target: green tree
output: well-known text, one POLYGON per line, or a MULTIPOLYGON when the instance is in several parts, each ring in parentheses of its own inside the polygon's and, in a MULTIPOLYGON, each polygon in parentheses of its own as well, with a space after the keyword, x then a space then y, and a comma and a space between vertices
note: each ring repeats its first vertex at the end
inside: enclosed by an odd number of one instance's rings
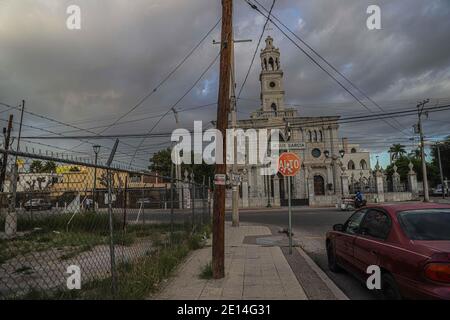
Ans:
POLYGON ((30 166, 30 172, 35 173, 52 173, 56 172, 57 165, 53 161, 49 161, 45 162, 45 163, 40 160, 33 160, 30 166))
MULTIPOLYGON (((159 151, 153 155, 150 159, 150 164, 149 169, 153 172, 158 172, 161 176, 170 177, 171 163, 172 165, 171 154, 171 149, 167 148, 159 151)), ((183 163, 181 167, 183 173, 186 169, 189 173, 194 172, 194 178, 197 183, 202 183, 204 175, 208 180, 208 178, 213 179, 215 166, 206 164, 203 160, 202 164, 185 164, 183 163)), ((191 159, 194 159, 193 152, 191 159)))
MULTIPOLYGON (((450 179, 450 136, 448 136, 447 138, 440 142, 439 150, 440 148, 441 161, 443 172, 444 178, 450 179)), ((437 168, 439 169, 439 162, 437 150, 437 146, 433 145, 431 149, 432 161, 433 165, 437 168)), ((438 180, 440 184, 440 178, 438 180)))
MULTIPOLYGON (((386 168, 387 177, 391 177, 394 171, 393 168, 395 164, 398 168, 397 171, 400 175, 401 181, 407 184, 407 180, 409 169, 409 163, 411 162, 413 165, 413 169, 417 175, 418 181, 423 181, 422 179, 423 175, 422 170, 422 165, 420 157, 413 157, 401 156, 400 158, 386 168)), ((426 162, 427 170, 428 180, 434 183, 438 176, 438 170, 436 166, 432 163, 426 162)))
POLYGON ((405 146, 400 144, 394 144, 390 147, 389 151, 391 154, 392 160, 397 160, 401 158, 402 156, 406 154, 405 146))
POLYGON ((51 161, 47 161, 43 166, 42 168, 42 172, 48 173, 52 173, 56 172, 56 170, 57 166, 55 162, 51 161))
POLYGON ((42 171, 43 165, 42 161, 38 160, 33 160, 30 166, 30 172, 35 173, 41 173, 42 171))
POLYGON ((172 163, 171 156, 171 150, 172 149, 168 148, 159 151, 153 155, 150 159, 150 164, 149 168, 152 172, 156 172, 163 176, 170 176, 171 164, 172 163))

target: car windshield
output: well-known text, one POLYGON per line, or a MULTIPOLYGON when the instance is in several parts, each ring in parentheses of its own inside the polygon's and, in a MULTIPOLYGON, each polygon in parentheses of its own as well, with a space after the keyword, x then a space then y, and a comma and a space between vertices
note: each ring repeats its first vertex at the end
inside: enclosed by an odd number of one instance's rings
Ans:
POLYGON ((413 210, 400 212, 398 216, 401 225, 406 234, 412 240, 450 240, 450 209, 427 209, 425 210, 413 210))

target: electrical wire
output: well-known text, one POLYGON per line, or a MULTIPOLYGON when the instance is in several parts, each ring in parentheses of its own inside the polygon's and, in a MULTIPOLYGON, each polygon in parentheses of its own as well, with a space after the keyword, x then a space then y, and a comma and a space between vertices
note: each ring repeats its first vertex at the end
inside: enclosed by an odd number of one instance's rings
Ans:
MULTIPOLYGON (((284 30, 267 15, 267 16, 254 4, 249 1, 251 0, 244 0, 251 8, 255 10, 263 16, 269 19, 272 24, 279 29, 282 34, 289 40, 300 50, 315 64, 321 69, 349 94, 362 106, 370 112, 374 112, 362 101, 351 91, 343 84, 333 75, 327 70, 315 59, 292 39, 284 30)), ((407 136, 405 133, 398 128, 394 126, 390 123, 386 121, 383 121, 387 124, 404 135, 407 136)))
MULTIPOLYGON (((160 118, 147 133, 147 135, 152 133, 153 131, 159 124, 181 101, 195 88, 198 83, 203 77, 212 67, 217 61, 221 53, 221 51, 219 51, 219 52, 212 61, 196 80, 190 88, 173 104, 171 108, 167 110, 165 114, 163 114, 160 118)), ((137 153, 140 149, 142 145, 147 138, 148 137, 144 137, 141 141, 136 149, 132 158, 130 162, 130 166, 133 163, 137 153)))

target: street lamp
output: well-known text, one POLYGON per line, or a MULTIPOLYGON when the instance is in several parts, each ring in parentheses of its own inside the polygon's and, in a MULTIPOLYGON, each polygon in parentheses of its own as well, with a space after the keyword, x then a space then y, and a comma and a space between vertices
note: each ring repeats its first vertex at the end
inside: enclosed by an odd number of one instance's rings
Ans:
POLYGON ((98 154, 99 154, 101 146, 97 145, 95 145, 94 144, 93 149, 95 156, 94 176, 93 185, 93 198, 94 212, 96 208, 96 203, 97 199, 96 194, 96 186, 97 168, 98 154))

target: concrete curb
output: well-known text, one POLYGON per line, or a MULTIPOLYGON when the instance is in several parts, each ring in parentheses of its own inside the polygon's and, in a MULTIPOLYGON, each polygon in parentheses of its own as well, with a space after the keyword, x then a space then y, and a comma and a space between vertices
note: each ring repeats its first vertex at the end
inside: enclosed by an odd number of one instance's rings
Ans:
POLYGON ((319 277, 328 288, 335 296, 338 300, 349 300, 349 299, 342 290, 337 287, 334 283, 326 274, 300 247, 296 247, 296 248, 299 253, 305 260, 308 264, 309 266, 319 277))

